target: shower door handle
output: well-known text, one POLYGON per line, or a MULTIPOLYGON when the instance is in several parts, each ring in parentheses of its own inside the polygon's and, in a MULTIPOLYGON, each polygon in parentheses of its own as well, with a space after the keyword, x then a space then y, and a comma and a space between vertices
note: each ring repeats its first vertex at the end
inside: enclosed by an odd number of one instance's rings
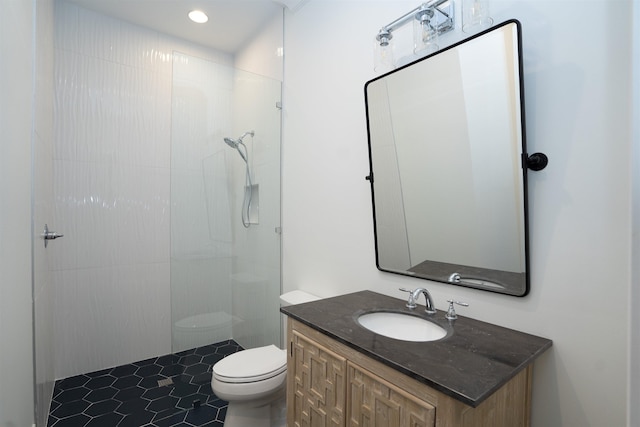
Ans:
POLYGON ((49 239, 50 240, 54 240, 58 238, 63 237, 64 235, 49 230, 47 224, 45 224, 43 236, 44 240, 44 245, 46 249, 47 247, 49 239))

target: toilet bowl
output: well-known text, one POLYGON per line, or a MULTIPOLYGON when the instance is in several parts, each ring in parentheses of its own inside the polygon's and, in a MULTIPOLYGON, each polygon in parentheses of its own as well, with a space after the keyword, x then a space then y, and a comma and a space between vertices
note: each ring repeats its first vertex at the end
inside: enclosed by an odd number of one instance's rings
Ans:
POLYGON ((214 365, 212 379, 212 388, 217 397, 229 402, 225 419, 224 427, 243 427, 256 426, 265 427, 286 425, 278 419, 283 417, 276 408, 284 407, 284 400, 286 380, 286 351, 271 345, 242 351, 234 354, 223 359, 214 365))
MULTIPOLYGON (((211 386, 213 391, 217 397, 229 403, 223 427, 286 427, 286 416, 285 397, 287 356, 285 351, 273 345, 260 347, 241 351, 228 356, 216 363, 213 367, 211 386)), ((297 291, 281 296, 281 305, 288 305, 317 300, 315 296, 297 291)))

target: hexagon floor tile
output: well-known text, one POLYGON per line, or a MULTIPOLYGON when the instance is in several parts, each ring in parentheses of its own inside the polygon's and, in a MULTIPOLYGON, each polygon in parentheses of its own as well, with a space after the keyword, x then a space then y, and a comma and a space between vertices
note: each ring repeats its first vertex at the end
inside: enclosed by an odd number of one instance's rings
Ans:
POLYGON ((56 381, 47 427, 204 427, 223 426, 227 403, 214 395, 210 386, 212 366, 222 358, 243 349, 234 341, 230 340, 174 354, 170 354, 100 371, 76 376, 56 381))

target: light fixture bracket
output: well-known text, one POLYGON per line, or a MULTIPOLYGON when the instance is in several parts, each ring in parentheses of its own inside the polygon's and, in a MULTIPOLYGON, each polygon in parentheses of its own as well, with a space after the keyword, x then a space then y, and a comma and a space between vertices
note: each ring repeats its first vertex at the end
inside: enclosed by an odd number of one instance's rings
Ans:
POLYGON ((381 44, 379 45, 384 47, 388 46, 390 41, 393 37, 390 31, 384 27, 379 31, 379 32, 377 36, 376 35, 376 40, 381 44))
POLYGON ((415 19, 421 22, 427 19, 438 35, 446 33, 454 29, 455 20, 454 19, 454 5, 453 0, 432 0, 422 4, 404 15, 381 28, 376 37, 376 39, 383 47, 388 45, 393 36, 392 32, 415 19))

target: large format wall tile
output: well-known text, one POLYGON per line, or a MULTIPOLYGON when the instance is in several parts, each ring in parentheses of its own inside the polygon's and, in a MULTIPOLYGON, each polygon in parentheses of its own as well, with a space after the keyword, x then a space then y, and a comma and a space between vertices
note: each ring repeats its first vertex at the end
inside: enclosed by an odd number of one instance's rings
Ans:
MULTIPOLYGON (((56 2, 55 25, 54 172, 55 224, 65 235, 54 258, 56 377, 67 377, 171 352, 172 323, 207 313, 233 319, 231 278, 236 272, 253 274, 259 284, 269 283, 268 306, 259 298, 252 298, 250 286, 235 298, 250 300, 242 314, 246 339, 251 346, 278 341, 279 321, 270 322, 262 337, 255 337, 255 327, 264 323, 257 312, 278 313, 279 271, 263 263, 267 258, 279 266, 279 236, 273 231, 279 224, 279 140, 280 112, 274 106, 280 99, 280 87, 233 69, 233 57, 62 2, 56 2), (236 137, 246 130, 256 130, 256 138, 248 142, 255 178, 260 182, 262 204, 274 212, 261 211, 261 226, 246 231, 240 222, 239 209, 244 185, 244 163, 222 142, 225 136, 236 137), (176 204, 187 204, 185 212, 176 214, 176 204)), ((219 333, 230 338, 231 325, 226 323, 219 333)))
POLYGON ((66 237, 56 242, 57 250, 52 256, 55 273, 53 281, 55 288, 56 377, 61 378, 171 352, 170 270, 170 164, 172 73, 173 50, 197 52, 199 56, 229 63, 230 57, 63 2, 55 2, 55 28, 54 163, 55 225, 66 237))

